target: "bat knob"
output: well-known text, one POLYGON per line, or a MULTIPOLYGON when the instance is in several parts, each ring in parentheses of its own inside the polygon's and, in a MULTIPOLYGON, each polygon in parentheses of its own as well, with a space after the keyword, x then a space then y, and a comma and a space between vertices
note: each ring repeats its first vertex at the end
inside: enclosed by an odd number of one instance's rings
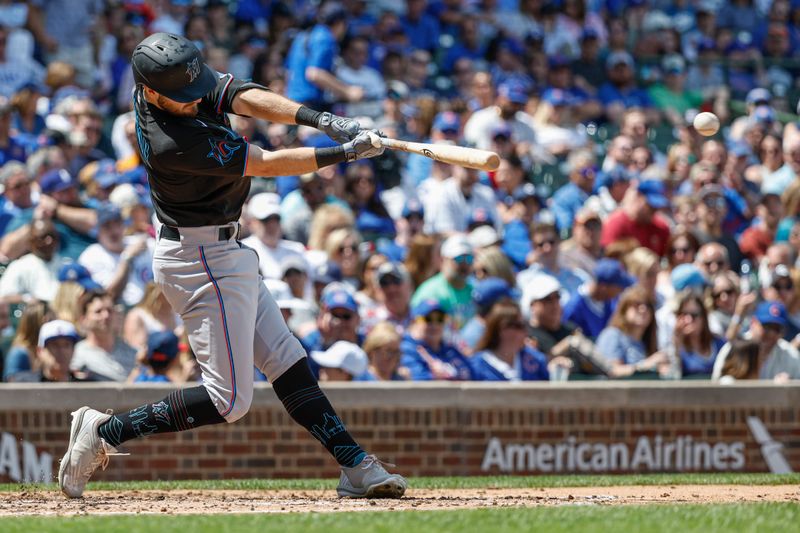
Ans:
POLYGON ((498 155, 493 152, 487 159, 487 166, 486 170, 490 171, 494 171, 498 169, 500 163, 500 159, 498 155))

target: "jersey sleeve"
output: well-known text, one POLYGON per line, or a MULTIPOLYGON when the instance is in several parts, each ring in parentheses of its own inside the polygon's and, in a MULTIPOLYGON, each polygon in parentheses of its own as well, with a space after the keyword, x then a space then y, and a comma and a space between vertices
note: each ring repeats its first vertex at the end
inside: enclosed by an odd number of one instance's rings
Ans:
POLYGON ((238 92, 252 88, 259 88, 265 90, 270 90, 259 84, 234 78, 232 74, 220 74, 216 88, 204 97, 205 102, 212 106, 217 114, 228 113, 233 113, 232 105, 234 98, 238 92))

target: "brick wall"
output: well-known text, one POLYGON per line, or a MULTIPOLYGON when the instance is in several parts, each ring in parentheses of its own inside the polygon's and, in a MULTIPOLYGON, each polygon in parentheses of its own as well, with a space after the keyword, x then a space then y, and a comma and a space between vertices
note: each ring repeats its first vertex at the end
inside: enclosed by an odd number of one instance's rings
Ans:
MULTIPOLYGON (((325 388, 347 426, 365 448, 397 466, 406 475, 476 475, 502 472, 530 474, 546 471, 568 473, 597 460, 591 469, 614 472, 657 470, 713 470, 770 471, 746 419, 757 416, 773 439, 783 445, 783 456, 794 469, 800 468, 800 386, 780 387, 744 384, 731 387, 690 384, 599 384, 489 386, 481 384, 450 385, 332 386, 325 388), (671 463, 665 466, 663 460, 616 466, 603 461, 603 449, 627 447, 630 463, 643 439, 653 454, 670 455, 664 444, 674 445, 671 463), (697 465, 676 467, 677 447, 698 457, 697 465), (741 443, 741 463, 723 456, 737 443, 741 443), (718 444, 722 463, 708 465, 718 444)), ((268 386, 257 389, 251 412, 236 424, 201 428, 192 432, 154 436, 124 444, 131 456, 113 458, 108 469, 96 475, 96 480, 283 477, 337 477, 339 469, 323 448, 286 414, 268 386)), ((169 388, 89 385, 78 387, 0 385, 0 481, 17 481, 51 459, 53 475, 68 440, 70 410, 85 404, 98 408, 125 409, 162 398, 169 388)))

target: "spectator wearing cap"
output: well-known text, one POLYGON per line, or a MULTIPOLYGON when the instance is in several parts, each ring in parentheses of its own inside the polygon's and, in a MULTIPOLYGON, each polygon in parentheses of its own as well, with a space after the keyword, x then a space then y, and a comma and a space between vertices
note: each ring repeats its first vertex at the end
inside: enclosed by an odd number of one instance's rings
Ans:
POLYGON ((355 102, 363 98, 364 92, 361 87, 345 84, 333 75, 334 61, 339 52, 339 43, 345 36, 347 29, 347 13, 338 2, 331 2, 326 4, 319 10, 317 24, 312 28, 294 38, 286 59, 287 73, 286 96, 313 109, 324 110, 329 106, 324 97, 324 91, 330 91, 340 100, 355 102))
POLYGON ((610 215, 603 225, 601 243, 605 247, 616 241, 628 238, 634 238, 642 245, 652 250, 660 256, 664 256, 670 233, 668 225, 656 212, 669 206, 669 201, 665 195, 663 183, 655 180, 642 180, 638 185, 635 193, 627 195, 619 209, 610 215))
POLYGON ((563 320, 569 321, 581 329, 584 335, 594 340, 607 325, 613 313, 617 298, 624 290, 634 284, 633 278, 625 271, 623 266, 618 260, 603 258, 598 261, 593 271, 594 280, 581 287, 576 295, 572 297, 563 309, 563 320))
POLYGON ((362 88, 363 97, 360 101, 346 104, 344 115, 350 117, 360 117, 364 116, 376 119, 382 115, 382 102, 386 95, 386 85, 383 77, 380 72, 368 65, 370 44, 369 39, 363 36, 353 35, 344 40, 342 45, 341 64, 336 67, 335 74, 338 80, 349 86, 362 88))
POLYGON ((391 239, 396 235, 395 224, 381 198, 375 168, 370 161, 364 160, 348 165, 345 174, 346 183, 345 192, 345 197, 356 218, 356 228, 367 241, 374 241, 382 238, 391 239))
MULTIPOLYGON (((787 315, 785 307, 780 302, 772 301, 766 301, 758 304, 752 318, 750 330, 744 337, 748 340, 752 340, 758 343, 758 378, 784 382, 790 379, 800 379, 800 353, 791 343, 782 338, 787 324, 787 315)), ((731 343, 726 343, 720 350, 716 359, 711 379, 718 380, 722 377, 722 370, 731 353, 731 343)))
POLYGON ((656 327, 654 316, 654 302, 642 287, 633 287, 623 292, 609 325, 599 335, 596 345, 598 352, 608 359, 613 366, 609 376, 617 378, 627 377, 639 372, 665 372, 668 359, 664 352, 657 352, 656 327))
POLYGON ((746 129, 751 118, 758 108, 771 108, 772 96, 771 92, 767 89, 762 87, 757 87, 750 90, 745 97, 746 109, 746 114, 733 120, 730 127, 729 139, 734 140, 742 140, 746 129))
POLYGON ((517 291, 504 279, 497 277, 486 277, 475 284, 473 291, 473 297, 476 307, 476 314, 459 330, 457 346, 466 355, 474 353, 476 346, 486 331, 486 319, 496 305, 509 305, 516 306, 515 302, 518 297, 517 291))
POLYGON ((58 282, 62 284, 67 283, 77 283, 85 291, 97 291, 102 290, 102 286, 93 280, 88 269, 79 263, 73 262, 65 262, 58 271, 57 278, 58 282))
POLYGON ((783 216, 783 205, 780 198, 777 194, 770 193, 762 196, 760 203, 756 208, 756 222, 742 233, 739 242, 741 252, 751 260, 760 261, 775 238, 778 226, 783 216))
POLYGON ((584 207, 576 213, 573 226, 572 236, 561 243, 559 253, 559 261, 562 266, 569 269, 582 271, 587 273, 593 271, 597 262, 603 256, 603 250, 600 242, 602 227, 602 219, 598 213, 589 207, 584 207))
POLYGON ((800 298, 793 279, 798 274, 784 264, 779 264, 770 270, 769 275, 763 277, 761 294, 764 300, 778 301, 783 304, 786 310, 787 323, 784 329, 784 338, 789 341, 797 348, 800 343, 800 308, 800 298))
POLYGON ((489 149, 492 143, 492 132, 495 128, 505 125, 511 130, 511 138, 523 148, 518 148, 518 154, 530 152, 536 145, 536 135, 532 125, 533 117, 524 111, 528 101, 528 91, 525 86, 518 82, 510 81, 498 85, 494 105, 479 110, 474 112, 464 126, 464 140, 480 149, 489 149))
POLYGON ((589 141, 584 128, 579 126, 575 97, 567 90, 556 88, 551 88, 544 91, 534 117, 538 145, 549 154, 554 157, 559 157, 568 154, 573 150, 587 146, 589 141))
POLYGON ((314 291, 314 299, 317 303, 321 301, 323 292, 327 286, 333 283, 341 283, 343 279, 341 268, 334 261, 326 260, 311 269, 310 276, 314 291))
POLYGON ((125 382, 131 377, 136 365, 136 350, 123 341, 113 326, 116 312, 112 300, 107 294, 97 291, 88 291, 80 298, 80 328, 86 337, 75 346, 75 352, 69 368, 75 373, 80 373, 83 379, 90 381, 106 381, 125 382))
POLYGON ((571 232, 575 215, 588 200, 594 189, 597 171, 594 154, 588 150, 577 150, 570 153, 567 159, 567 165, 569 169, 569 182, 557 190, 552 198, 551 209, 556 219, 557 226, 562 234, 567 234, 571 232))
POLYGON ((517 284, 523 290, 531 283, 533 278, 539 274, 544 273, 556 278, 563 289, 562 295, 562 304, 566 304, 570 297, 577 293, 579 287, 587 281, 589 277, 587 273, 565 267, 560 260, 560 246, 561 242, 555 225, 547 222, 537 222, 531 226, 531 239, 533 246, 533 250, 527 258, 528 268, 520 273, 517 278, 517 284))
POLYGON ((146 283, 153 280, 152 263, 152 253, 153 242, 145 236, 134 236, 126 238, 124 234, 124 226, 120 211, 114 207, 107 207, 98 211, 98 242, 87 247, 78 259, 78 263, 84 266, 91 274, 93 279, 102 286, 114 302, 120 299, 128 306, 136 305, 143 297, 146 283))
POLYGON ((280 198, 276 193, 265 193, 255 194, 248 202, 246 211, 248 218, 248 226, 251 234, 241 242, 255 250, 259 258, 259 270, 264 278, 278 279, 282 274, 281 264, 290 257, 298 257, 303 261, 302 248, 295 243, 282 239, 280 198))
POLYGON ((29 245, 30 252, 11 262, 0 279, 0 297, 11 303, 26 302, 32 299, 48 302, 54 298, 58 287, 57 274, 62 262, 62 258, 58 252, 60 239, 55 227, 51 221, 37 220, 30 225, 29 240, 29 245))
POLYGON ((562 321, 563 315, 563 310, 560 302, 561 298, 560 293, 562 289, 561 285, 557 279, 547 274, 540 273, 531 279, 524 289, 522 294, 521 307, 524 313, 528 315, 527 334, 535 342, 537 349, 551 357, 554 347, 575 331, 575 325, 562 321))
POLYGON ((344 341, 337 341, 325 351, 313 351, 308 354, 319 369, 319 381, 331 382, 336 381, 352 381, 367 371, 369 363, 366 353, 355 343, 344 341))
POLYGON ((143 363, 138 375, 135 377, 134 382, 140 383, 144 382, 153 383, 169 383, 173 382, 169 374, 169 371, 177 359, 179 341, 177 336, 170 331, 154 332, 148 338, 143 363))
POLYGON ((598 92, 598 97, 603 105, 606 117, 613 122, 620 123, 625 111, 632 108, 645 109, 651 122, 657 122, 659 113, 653 108, 651 99, 646 91, 637 86, 635 74, 635 66, 633 58, 628 52, 619 51, 610 53, 606 60, 606 66, 608 81, 601 86, 598 92))
POLYGON ((414 293, 411 302, 412 309, 422 302, 433 300, 439 302, 443 309, 447 310, 452 319, 452 326, 454 331, 460 330, 475 313, 474 302, 472 298, 473 286, 470 280, 473 270, 474 254, 473 249, 464 235, 453 235, 443 242, 441 249, 442 258, 441 271, 420 285, 414 293))
POLYGON ((369 360, 369 365, 367 371, 356 377, 356 381, 404 381, 410 379, 410 373, 408 369, 400 365, 402 336, 393 324, 386 322, 381 322, 375 325, 365 339, 363 346, 369 360))
POLYGON ((13 259, 19 257, 26 250, 29 225, 33 219, 48 219, 53 221, 59 234, 61 246, 60 253, 63 257, 74 260, 95 240, 91 236, 97 227, 97 215, 95 211, 82 205, 78 193, 78 183, 67 170, 60 169, 47 172, 41 178, 39 182, 41 193, 38 205, 33 209, 23 210, 9 222, 5 234, 0 242, 0 252, 13 259))
POLYGON ((31 371, 25 372, 15 375, 12 381, 39 382, 59 382, 74 381, 74 377, 70 369, 70 364, 73 357, 75 345, 80 338, 72 324, 63 320, 52 320, 43 324, 38 332, 38 343, 36 349, 36 363, 31 371))
POLYGON ((315 326, 309 331, 308 327, 302 328, 300 340, 307 352, 326 350, 338 341, 347 341, 360 345, 364 338, 359 333, 360 320, 358 304, 353 296, 344 285, 338 283, 324 291, 320 303, 320 312, 317 318, 315 326))
POLYGON ((661 63, 662 80, 648 89, 649 95, 655 107, 661 111, 669 122, 674 126, 681 126, 685 124, 684 115, 690 109, 699 108, 706 98, 703 94, 686 88, 686 62, 679 54, 672 54, 664 57, 661 63))
POLYGON ((528 345, 526 341, 526 324, 517 306, 496 306, 486 318, 486 329, 476 346, 477 352, 469 360, 473 369, 474 379, 481 381, 548 381, 550 377, 547 359, 544 353, 528 345))
POLYGON ((724 196, 724 190, 716 185, 706 185, 696 192, 699 201, 696 208, 697 218, 697 224, 693 232, 701 244, 717 243, 725 249, 728 260, 728 264, 737 270, 744 257, 734 236, 724 230, 723 225, 728 210, 728 206, 724 196))
POLYGON ((492 221, 498 233, 502 228, 496 206, 495 194, 490 187, 478 182, 478 170, 458 166, 452 166, 452 177, 444 181, 436 196, 426 208, 427 216, 425 222, 426 233, 437 233, 447 235, 468 231, 469 216, 479 210, 483 210, 492 221))
POLYGON ((9 222, 24 210, 29 209, 33 206, 33 200, 31 196, 31 185, 32 179, 25 165, 21 162, 12 160, 4 164, 0 170, 0 189, 3 193, 0 208, 0 236, 4 233, 9 222))
POLYGON ((473 372, 466 357, 454 346, 445 342, 445 330, 449 315, 440 301, 435 299, 423 299, 412 307, 412 322, 401 343, 401 365, 408 368, 412 381, 447 380, 467 381, 473 379, 473 372))
POLYGON ((512 196, 512 201, 506 212, 507 220, 504 227, 502 249, 517 270, 522 270, 526 268, 526 260, 532 249, 530 233, 530 227, 537 219, 542 210, 543 201, 536 188, 532 183, 524 183, 515 190, 512 196))
POLYGON ((410 310, 410 303, 412 290, 410 276, 402 263, 386 262, 378 266, 372 275, 376 283, 376 296, 378 305, 371 309, 369 314, 362 313, 362 326, 364 331, 368 333, 378 322, 386 322, 392 324, 400 334, 404 334, 411 321, 410 310))
MULTIPOLYGON (((555 106, 558 102, 563 100, 570 107, 575 120, 581 122, 601 116, 602 110, 600 103, 593 95, 602 81, 592 87, 583 78, 580 83, 573 76, 573 69, 574 63, 568 58, 559 54, 548 57, 548 81, 549 85, 542 95, 543 99, 555 106), (558 92, 563 90, 563 94, 558 92)), ((585 75, 584 71, 575 70, 583 75, 585 75)))
POLYGON ((631 181, 632 173, 620 165, 618 165, 606 171, 599 172, 596 181, 595 193, 586 201, 585 207, 597 213, 601 218, 605 219, 619 207, 627 192, 631 181))
MULTIPOLYGON (((444 111, 435 115, 431 127, 430 137, 426 142, 434 144, 444 144, 449 145, 458 144, 461 128, 461 120, 458 114, 452 111, 444 111)), ((434 167, 438 170, 450 169, 450 165, 444 165, 420 154, 409 154, 405 167, 405 173, 404 180, 407 186, 416 187, 430 177, 434 167)))
POLYGON ((78 174, 78 181, 88 196, 87 205, 95 209, 99 208, 103 203, 108 202, 110 194, 119 182, 120 176, 116 169, 116 164, 114 159, 106 158, 101 160, 91 162, 85 165, 78 174))
MULTIPOLYGON (((33 372, 39 374, 41 361, 37 357, 37 348, 40 337, 40 330, 43 324, 53 319, 53 314, 44 302, 30 302, 24 309, 17 325, 15 334, 11 343, 10 349, 6 355, 3 368, 2 381, 8 382, 23 381, 33 372)), ((8 326, 8 304, 4 304, 4 316, 6 324, 8 326)))

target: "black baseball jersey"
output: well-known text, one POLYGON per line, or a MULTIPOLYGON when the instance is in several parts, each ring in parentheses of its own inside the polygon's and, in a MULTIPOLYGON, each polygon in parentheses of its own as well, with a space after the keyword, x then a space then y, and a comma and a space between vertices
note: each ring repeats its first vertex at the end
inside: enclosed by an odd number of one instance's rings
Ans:
POLYGON ((142 160, 147 170, 152 199, 157 216, 162 223, 172 226, 189 227, 221 225, 238 220, 250 188, 246 165, 249 147, 247 141, 232 130, 226 113, 231 112, 234 96, 241 90, 263 86, 234 79, 231 74, 220 75, 216 88, 200 100, 198 114, 193 117, 175 116, 160 109, 146 101, 140 87, 133 93, 137 136, 142 160))

